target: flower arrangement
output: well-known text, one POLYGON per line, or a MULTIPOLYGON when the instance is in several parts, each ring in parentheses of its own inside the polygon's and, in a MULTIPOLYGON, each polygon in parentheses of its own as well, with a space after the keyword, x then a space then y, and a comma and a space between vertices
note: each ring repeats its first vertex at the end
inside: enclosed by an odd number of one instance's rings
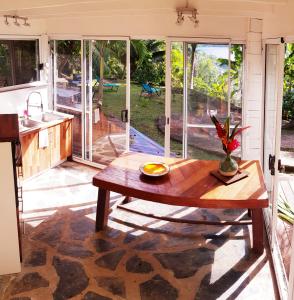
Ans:
POLYGON ((246 129, 250 127, 250 126, 239 128, 240 123, 236 124, 231 133, 230 132, 230 120, 229 116, 225 121, 224 124, 221 124, 214 115, 210 115, 210 117, 215 126, 219 139, 221 140, 223 149, 226 154, 225 160, 220 163, 219 171, 222 175, 227 176, 233 176, 237 173, 238 169, 238 165, 236 161, 231 158, 231 153, 239 147, 240 145, 239 141, 236 138, 236 136, 246 129))
POLYGON ((228 117, 223 124, 220 123, 215 116, 210 116, 210 117, 216 128, 217 134, 222 143, 223 149, 226 154, 229 155, 240 146, 239 142, 236 138, 236 136, 246 129, 250 127, 250 126, 239 128, 240 123, 237 123, 234 128, 230 135, 230 118, 228 117))

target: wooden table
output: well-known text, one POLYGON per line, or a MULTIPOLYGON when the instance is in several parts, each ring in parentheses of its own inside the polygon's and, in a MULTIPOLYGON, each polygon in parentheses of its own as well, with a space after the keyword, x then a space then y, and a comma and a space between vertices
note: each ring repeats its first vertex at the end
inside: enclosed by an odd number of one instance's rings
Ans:
MULTIPOLYGON (((262 170, 258 161, 239 161, 239 168, 249 172, 249 176, 246 178, 227 186, 210 174, 210 172, 218 168, 219 161, 197 160, 188 159, 167 158, 142 154, 130 153, 116 159, 106 168, 93 177, 93 185, 99 187, 98 195, 96 219, 96 231, 103 230, 107 224, 109 210, 110 190, 129 197, 135 197, 140 199, 173 205, 206 208, 217 208, 248 209, 251 213, 252 221, 223 221, 219 222, 197 221, 192 222, 196 224, 221 225, 252 224, 253 230, 253 250, 258 253, 262 253, 264 248, 263 243, 263 215, 262 208, 268 207, 268 196, 264 181, 262 170), (151 161, 166 162, 170 167, 170 173, 160 178, 150 178, 140 173, 139 166, 145 161, 151 161)), ((173 221, 170 217, 165 219, 173 221)))

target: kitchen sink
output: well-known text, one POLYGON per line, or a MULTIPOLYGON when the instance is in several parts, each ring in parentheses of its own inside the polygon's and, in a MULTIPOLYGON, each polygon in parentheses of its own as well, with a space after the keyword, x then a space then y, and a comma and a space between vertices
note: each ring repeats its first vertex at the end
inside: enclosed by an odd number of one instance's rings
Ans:
POLYGON ((28 128, 31 128, 38 127, 41 123, 37 121, 30 119, 24 119, 20 121, 20 126, 28 128))
POLYGON ((39 122, 49 122, 53 121, 60 120, 64 119, 64 117, 56 113, 50 112, 44 112, 40 115, 36 116, 35 115, 33 119, 39 122))

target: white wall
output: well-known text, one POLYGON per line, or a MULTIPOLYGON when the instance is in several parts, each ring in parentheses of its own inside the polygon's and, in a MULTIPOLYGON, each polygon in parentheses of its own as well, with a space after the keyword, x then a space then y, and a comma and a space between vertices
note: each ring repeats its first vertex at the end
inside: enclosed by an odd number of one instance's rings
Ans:
MULTIPOLYGON (((19 35, 23 36, 40 35, 45 33, 46 31, 46 21, 37 19, 29 20, 30 26, 18 26, 14 25, 10 18, 9 20, 8 20, 10 24, 8 25, 4 24, 4 19, 1 15, 0 24, 0 35, 2 39, 4 35, 19 35)), ((22 21, 18 21, 21 23, 22 25, 22 21)))
POLYGON ((135 15, 131 17, 125 15, 119 16, 111 16, 63 18, 51 18, 47 20, 47 31, 49 36, 54 34, 65 35, 72 35, 114 36, 149 37, 166 37, 170 36, 191 37, 207 36, 222 37, 230 37, 236 39, 246 39, 247 19, 246 17, 235 18, 211 16, 199 16, 200 23, 196 28, 188 19, 181 25, 176 25, 176 13, 171 14, 135 15))
MULTIPOLYGON (((28 97, 33 91, 37 91, 41 93, 43 102, 44 110, 48 110, 48 101, 47 86, 43 86, 39 87, 33 87, 29 88, 21 89, 5 92, 1 92, 0 95, 0 114, 11 113, 18 113, 19 115, 23 115, 23 112, 26 108, 26 101, 28 97)), ((37 95, 31 94, 33 95, 30 97, 40 97, 37 95)))

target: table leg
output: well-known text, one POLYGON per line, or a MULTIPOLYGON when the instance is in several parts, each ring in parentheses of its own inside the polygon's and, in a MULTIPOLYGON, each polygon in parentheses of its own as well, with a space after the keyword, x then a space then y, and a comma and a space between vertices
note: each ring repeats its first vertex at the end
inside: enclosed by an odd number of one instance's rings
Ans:
POLYGON ((130 196, 126 196, 122 202, 121 204, 126 204, 131 202, 131 197, 130 196))
POLYGON ((264 230, 263 215, 262 208, 256 208, 251 210, 252 216, 252 225, 253 245, 253 251, 258 254, 262 254, 264 250, 264 240, 263 242, 264 236, 264 230))
POLYGON ((109 210, 110 192, 109 190, 104 190, 106 189, 99 188, 98 193, 97 207, 96 214, 96 231, 98 231, 102 230, 107 226, 109 210))

